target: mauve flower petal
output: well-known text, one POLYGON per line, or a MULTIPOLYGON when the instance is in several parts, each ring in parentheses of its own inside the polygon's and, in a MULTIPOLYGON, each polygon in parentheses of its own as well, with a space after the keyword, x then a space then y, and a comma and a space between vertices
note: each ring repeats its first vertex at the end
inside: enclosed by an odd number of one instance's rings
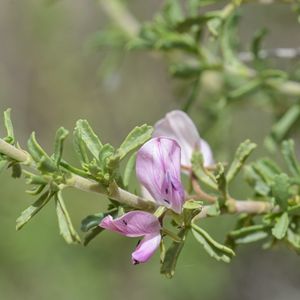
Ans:
POLYGON ((160 244, 161 238, 160 234, 152 234, 150 235, 146 235, 140 242, 135 250, 132 254, 132 263, 135 264, 144 263, 148 261, 156 251, 160 244))
POLYGON ((138 237, 151 234, 159 234, 161 227, 158 218, 152 214, 147 212, 141 211, 131 211, 116 219, 113 219, 110 215, 106 217, 100 222, 99 226, 108 230, 114 231, 122 235, 129 237, 138 237))
POLYGON ((181 148, 181 164, 187 166, 191 166, 191 162, 192 154, 195 149, 202 151, 205 166, 209 165, 213 163, 212 154, 209 146, 206 141, 200 138, 200 136, 195 125, 188 115, 182 111, 178 110, 174 110, 174 111, 167 113, 166 116, 155 124, 154 129, 153 137, 168 137, 173 139, 177 141, 181 148))
POLYGON ((151 195, 158 203, 174 210, 176 212, 180 214, 184 200, 184 190, 181 183, 180 174, 180 148, 177 142, 168 138, 153 138, 141 147, 137 154, 136 167, 136 173, 140 182, 148 191, 151 195))

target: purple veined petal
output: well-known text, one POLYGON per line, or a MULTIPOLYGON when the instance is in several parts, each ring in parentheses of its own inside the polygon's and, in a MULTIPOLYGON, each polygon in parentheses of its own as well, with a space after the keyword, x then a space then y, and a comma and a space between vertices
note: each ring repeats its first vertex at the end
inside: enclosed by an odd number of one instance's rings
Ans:
POLYGON ((113 219, 110 215, 106 217, 100 222, 99 226, 108 230, 113 231, 125 236, 130 237, 138 237, 147 235, 152 234, 157 234, 160 232, 161 226, 157 217, 150 213, 142 211, 131 211, 118 218, 113 219))
POLYGON ((205 143, 208 147, 210 149, 208 145, 200 136, 195 125, 189 116, 184 112, 179 110, 175 110, 166 114, 165 118, 162 119, 155 124, 154 129, 153 137, 168 137, 173 139, 177 141, 181 148, 181 164, 187 166, 191 166, 191 160, 193 151, 200 147, 199 150, 203 151, 204 165, 210 165, 212 161, 213 163, 211 151, 207 151, 207 147, 201 145, 205 143))
POLYGON ((180 172, 180 147, 177 142, 169 138, 160 137, 162 138, 154 138, 143 145, 137 153, 136 168, 136 173, 140 182, 158 203, 174 210, 176 212, 180 214, 184 200, 184 190, 181 183, 180 172))
POLYGON ((132 254, 132 263, 135 264, 144 263, 148 261, 156 251, 160 244, 161 239, 161 235, 159 234, 149 234, 151 235, 146 235, 140 242, 133 253, 132 254))

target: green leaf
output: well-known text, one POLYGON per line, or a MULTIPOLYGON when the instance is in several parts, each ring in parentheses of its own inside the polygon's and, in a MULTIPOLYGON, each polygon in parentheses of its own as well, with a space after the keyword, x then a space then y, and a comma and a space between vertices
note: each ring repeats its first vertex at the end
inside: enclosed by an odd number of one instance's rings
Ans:
POLYGON ((249 234, 243 237, 236 239, 235 242, 237 244, 246 244, 256 242, 264 239, 268 237, 270 235, 267 232, 263 231, 258 231, 249 234))
POLYGON ((86 246, 97 236, 105 230, 105 229, 98 226, 98 227, 93 228, 84 238, 84 240, 83 245, 86 246))
POLYGON ((257 181, 254 187, 254 189, 257 194, 257 195, 264 196, 268 196, 270 192, 271 189, 270 188, 268 185, 260 181, 258 183, 257 181))
POLYGON ((183 12, 179 0, 167 0, 165 5, 164 6, 163 11, 163 15, 167 23, 171 25, 175 24, 181 20, 183 19, 183 12))
POLYGON ((291 140, 283 141, 281 150, 284 158, 289 170, 292 174, 293 176, 298 177, 300 176, 300 166, 297 159, 296 158, 295 150, 294 141, 290 139, 291 140))
POLYGON ((215 177, 217 182, 218 188, 218 189, 222 195, 222 197, 221 202, 225 202, 228 198, 227 183, 226 177, 225 174, 224 166, 220 163, 218 163, 217 166, 216 173, 215 177))
POLYGON ((130 182, 131 176, 134 170, 136 162, 136 153, 133 153, 129 159, 126 165, 123 178, 123 183, 126 189, 127 188, 128 188, 130 182))
POLYGON ((184 79, 191 78, 198 78, 198 77, 201 73, 203 71, 203 67, 199 65, 179 64, 174 64, 170 66, 170 70, 169 70, 172 75, 173 76, 179 78, 186 78, 184 79))
POLYGON ((57 167, 55 163, 42 148, 38 143, 35 136, 35 133, 33 132, 30 137, 28 141, 28 150, 33 159, 38 165, 38 169, 44 172, 48 172, 52 173, 56 171, 57 171, 57 167))
POLYGON ((183 204, 183 208, 188 210, 201 209, 202 207, 203 202, 199 201, 198 201, 191 199, 192 200, 185 201, 184 206, 183 204))
POLYGON ((298 204, 294 206, 290 206, 288 209, 288 212, 289 216, 293 216, 297 215, 295 216, 300 216, 300 204, 298 204))
POLYGON ((282 173, 280 169, 275 162, 267 158, 263 158, 265 159, 261 159, 253 164, 252 165, 255 171, 263 180, 263 181, 269 185, 272 185, 274 178, 275 175, 278 175, 282 173))
POLYGON ((161 239, 160 246, 160 260, 161 264, 164 262, 166 254, 166 249, 165 244, 163 239, 161 239))
POLYGON ((83 219, 81 223, 81 230, 84 232, 86 232, 98 226, 103 219, 108 215, 115 215, 117 211, 117 209, 104 213, 100 213, 92 215, 90 215, 83 219))
POLYGON ((35 202, 29 207, 21 213, 20 217, 16 220, 16 230, 19 230, 31 220, 49 201, 53 195, 51 192, 47 191, 39 197, 37 201, 35 202))
POLYGON ((219 189, 218 188, 217 185, 213 179, 209 175, 205 169, 203 165, 203 157, 201 153, 202 152, 197 151, 193 152, 191 163, 192 161, 192 170, 193 172, 196 176, 199 181, 205 184, 215 190, 219 189))
POLYGON ((166 252, 161 267, 161 274, 164 274, 167 278, 171 278, 174 276, 176 267, 177 261, 182 250, 184 245, 185 240, 187 233, 187 229, 182 229, 178 234, 178 236, 181 240, 181 242, 172 242, 172 243, 166 252))
POLYGON ((62 158, 63 148, 63 144, 69 133, 69 131, 62 127, 61 127, 57 130, 55 140, 54 153, 53 158, 57 166, 59 166, 62 158))
POLYGON ((94 215, 90 215, 83 219, 81 223, 81 230, 84 232, 89 232, 85 235, 83 245, 86 246, 97 236, 102 232, 103 232, 105 228, 99 227, 99 225, 103 218, 104 218, 108 215, 110 215, 114 218, 118 213, 118 208, 116 208, 104 213, 99 213, 94 215))
POLYGON ((206 14, 193 16, 189 18, 187 18, 181 21, 176 24, 175 29, 179 32, 189 32, 193 27, 194 29, 196 25, 199 29, 202 29, 207 22, 217 17, 218 19, 218 15, 212 12, 210 12, 206 14))
POLYGON ((289 224, 289 219, 288 214, 289 213, 285 212, 277 219, 275 225, 272 230, 272 233, 274 237, 280 240, 281 239, 286 235, 289 224))
POLYGON ((73 133, 73 141, 74 149, 79 159, 82 164, 87 164, 89 163, 89 159, 85 145, 84 141, 81 138, 80 132, 76 127, 73 133))
POLYGON ((229 182, 234 179, 238 172, 239 172, 243 165, 246 160, 256 147, 256 144, 253 143, 249 140, 247 140, 242 143, 239 146, 235 154, 234 159, 229 168, 226 175, 227 182, 229 182))
POLYGON ((274 178, 272 186, 272 194, 274 197, 276 202, 280 207, 281 209, 286 210, 288 206, 288 200, 290 196, 289 193, 289 188, 290 184, 289 181, 289 177, 285 174, 283 173, 279 175, 275 175, 274 178))
POLYGON ((238 99, 254 92, 258 90, 262 84, 263 83, 261 79, 256 79, 256 78, 246 82, 246 83, 233 90, 228 93, 228 97, 230 101, 237 99, 238 99))
POLYGON ((212 239, 212 238, 206 231, 194 224, 192 224, 192 232, 197 241, 202 245, 207 253, 212 257, 219 261, 222 261, 228 263, 232 260, 231 259, 235 254, 233 250, 219 243, 212 239))
POLYGON ((258 195, 266 196, 268 195, 270 191, 270 187, 263 181, 263 179, 259 173, 258 175, 258 173, 253 166, 254 165, 246 165, 244 168, 244 175, 245 179, 249 185, 253 188, 258 195))
POLYGON ((22 169, 19 163, 14 163, 11 165, 12 171, 12 177, 15 178, 20 178, 22 174, 22 169))
POLYGON ((220 17, 217 17, 213 18, 207 22, 207 27, 210 33, 211 33, 213 37, 218 37, 219 33, 222 23, 222 21, 220 17))
POLYGON ((27 184, 38 185, 44 185, 48 184, 49 180, 48 180, 43 176, 37 175, 30 172, 26 170, 23 170, 24 176, 25 174, 26 182, 27 184))
POLYGON ((237 32, 239 17, 237 13, 233 13, 228 15, 224 20, 222 13, 225 11, 221 11, 221 18, 219 27, 216 27, 216 31, 220 33, 221 48, 223 56, 226 64, 230 65, 230 67, 235 69, 239 72, 243 71, 245 67, 243 65, 239 60, 236 52, 237 44, 237 32))
POLYGON ((180 34, 168 32, 164 34, 163 38, 158 39, 155 44, 155 48, 159 50, 168 51, 173 51, 176 49, 185 50, 185 51, 193 54, 197 54, 198 52, 198 47, 193 37, 192 37, 188 34, 180 34))
POLYGON ((110 159, 115 154, 115 150, 113 146, 109 144, 105 144, 101 149, 99 153, 99 159, 100 165, 102 169, 102 170, 106 170, 108 168, 108 164, 110 159))
POLYGON ((266 28, 262 28, 255 32, 251 45, 251 50, 255 58, 257 59, 261 58, 259 56, 259 52, 261 49, 261 45, 263 40, 268 33, 268 31, 266 28))
POLYGON ((277 142, 281 141, 286 135, 290 129, 299 118, 300 114, 300 105, 292 105, 279 120, 272 128, 271 135, 277 142))
POLYGON ((10 143, 13 144, 15 143, 15 140, 13 126, 11 119, 11 109, 7 109, 4 113, 4 125, 5 127, 7 132, 7 136, 5 140, 10 143))
MULTIPOLYGON (((97 136, 93 130, 90 126, 87 120, 78 120, 74 131, 74 135, 76 138, 75 142, 76 142, 78 152, 82 152, 82 146, 84 145, 90 152, 93 156, 95 158, 98 160, 100 151, 102 147, 102 144, 97 136)), ((82 157, 85 159, 82 161, 85 161, 86 157, 85 153, 81 153, 82 157)))
POLYGON ((127 154, 141 146, 147 141, 150 139, 152 134, 153 130, 152 126, 149 126, 145 124, 144 125, 137 127, 134 128, 129 134, 123 142, 117 151, 117 156, 122 160, 127 154))
POLYGON ((25 192, 31 195, 34 196, 38 195, 45 189, 46 185, 41 185, 37 186, 34 188, 30 190, 28 190, 25 192))
POLYGON ((64 203, 61 193, 62 192, 59 192, 55 194, 56 214, 57 212, 57 214, 60 233, 68 244, 77 243, 81 243, 80 237, 79 236, 74 228, 67 210, 64 203))
POLYGON ((255 242, 266 238, 269 236, 268 231, 268 230, 270 226, 268 225, 262 224, 264 225, 255 225, 249 226, 234 230, 229 233, 229 238, 234 240, 235 245, 236 244, 245 244, 255 242))
POLYGON ((297 233, 288 228, 287 233, 287 240, 298 252, 300 249, 300 237, 299 233, 297 233))
POLYGON ((207 210, 207 215, 210 216, 216 216, 220 215, 221 211, 220 209, 219 202, 215 202, 214 204, 210 205, 208 209, 207 210))

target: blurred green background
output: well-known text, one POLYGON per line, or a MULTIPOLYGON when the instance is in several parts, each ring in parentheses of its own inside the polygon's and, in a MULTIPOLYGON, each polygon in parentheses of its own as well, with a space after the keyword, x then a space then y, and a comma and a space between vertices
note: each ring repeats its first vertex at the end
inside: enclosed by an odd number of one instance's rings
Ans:
MULTIPOLYGON (((31 131, 35 130, 40 141, 46 149, 50 149, 55 131, 61 125, 71 130, 78 118, 87 118, 104 141, 117 145, 133 126, 146 122, 152 124, 170 110, 180 107, 181 100, 176 93, 176 83, 169 78, 165 62, 143 52, 123 53, 117 62, 117 68, 108 71, 105 59, 107 52, 92 48, 91 36, 106 25, 108 21, 96 0, 71 0, 55 1, 33 0, 0 0, 0 111, 10 106, 13 110, 13 118, 19 141, 24 146, 31 131)), ((15 220, 23 209, 29 205, 33 199, 24 193, 25 185, 23 181, 10 179, 7 172, 0 175, 1 183, 0 200, 0 300, 34 299, 117 299, 204 299, 208 300, 219 299, 299 299, 300 289, 300 259, 292 252, 279 248, 266 252, 256 245, 239 249, 236 257, 230 265, 217 262, 210 258, 193 239, 189 239, 178 264, 175 279, 167 280, 159 274, 158 254, 147 265, 131 266, 130 255, 136 241, 114 234, 104 233, 86 248, 79 246, 68 246, 58 234, 54 205, 50 205, 20 232, 15 232, 15 220)), ((248 5, 245 11, 240 34, 245 43, 256 29, 266 24, 272 29, 267 41, 267 47, 297 47, 300 41, 299 26, 289 8, 283 5, 266 6, 248 5)), ((269 115, 244 104, 235 111, 231 137, 228 144, 232 152, 243 139, 250 138, 261 145, 264 137, 269 132, 271 121, 269 115)), ((88 214, 98 212, 105 207, 105 200, 97 195, 87 195, 83 192, 68 190, 65 197, 78 229, 81 219, 88 214)), ((155 0, 148 1, 132 0, 128 3, 140 21, 150 19, 163 1, 155 0)), ((232 227, 232 218, 224 217, 217 220, 205 222, 212 235, 222 242, 225 232, 232 227)), ((244 195, 244 186, 237 185, 233 194, 244 195)), ((67 148, 72 161, 71 140, 67 148)), ((213 149, 217 158, 221 149, 213 149)), ((197 112, 192 114, 197 123, 197 112)))

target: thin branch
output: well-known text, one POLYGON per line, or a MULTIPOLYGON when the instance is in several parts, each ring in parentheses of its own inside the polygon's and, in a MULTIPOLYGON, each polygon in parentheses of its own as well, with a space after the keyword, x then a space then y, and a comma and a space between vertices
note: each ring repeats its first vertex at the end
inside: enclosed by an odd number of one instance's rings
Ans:
MULTIPOLYGON (((130 193, 122 189, 116 185, 111 186, 108 194, 107 190, 99 183, 93 180, 82 177, 78 175, 73 174, 62 187, 66 187, 70 186, 83 191, 99 193, 108 196, 113 199, 121 203, 135 208, 152 211, 158 206, 154 201, 148 200, 130 193)), ((0 139, 0 153, 5 155, 17 161, 28 165, 32 160, 30 155, 26 152, 13 146, 6 142, 2 139, 0 139)), ((33 168, 35 168, 34 164, 32 163, 29 165, 33 168)))
POLYGON ((99 3, 103 10, 118 26, 121 30, 131 38, 135 38, 138 34, 140 29, 140 24, 124 5, 118 0, 99 0, 99 3))
POLYGON ((203 191, 197 180, 194 175, 192 175, 191 180, 193 188, 197 196, 202 200, 206 200, 207 202, 214 203, 217 201, 217 197, 213 196, 210 195, 203 191))
POLYGON ((0 139, 0 153, 1 153, 9 157, 10 158, 19 162, 26 163, 30 161, 30 155, 24 151, 17 148, 6 142, 2 139, 0 139))
MULTIPOLYGON (((228 201, 227 202, 227 210, 226 212, 230 214, 239 214, 243 213, 254 214, 262 214, 276 211, 278 209, 271 204, 272 203, 262 201, 246 200, 236 200, 232 199, 228 201)), ((209 217, 208 213, 211 207, 212 206, 208 205, 203 207, 200 213, 194 217, 194 221, 201 219, 208 217, 209 217)))
MULTIPOLYGON (((149 211, 153 211, 158 207, 156 202, 142 198, 122 189, 115 184, 111 184, 108 191, 97 182, 74 174, 67 180, 65 187, 70 186, 83 191, 99 193, 107 196, 123 204, 136 208, 149 211)), ((226 204, 228 213, 239 213, 260 214, 273 211, 274 207, 270 203, 261 201, 255 201, 249 200, 245 201, 230 199, 226 204)), ((28 153, 9 144, 2 139, 0 139, 0 153, 4 154, 9 157, 21 163, 29 164, 27 163, 33 160, 28 153)), ((204 206, 203 210, 194 219, 198 219, 206 217, 210 206, 204 206)), ((34 167, 34 163, 29 166, 34 167)))

